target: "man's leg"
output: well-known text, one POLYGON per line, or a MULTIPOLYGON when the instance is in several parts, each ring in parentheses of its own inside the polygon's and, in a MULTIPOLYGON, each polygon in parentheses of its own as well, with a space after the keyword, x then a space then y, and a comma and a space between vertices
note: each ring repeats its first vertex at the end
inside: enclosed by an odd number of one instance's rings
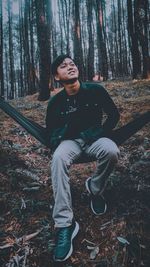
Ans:
POLYGON ((68 175, 70 165, 74 162, 74 160, 78 158, 81 153, 81 149, 80 144, 76 142, 71 140, 67 140, 62 142, 54 152, 51 167, 51 172, 53 189, 55 202, 53 212, 53 218, 57 229, 56 244, 54 252, 54 261, 64 261, 69 258, 73 251, 73 238, 77 235, 79 228, 78 223, 73 219, 72 202, 70 188, 70 181, 68 175))
POLYGON ((51 166, 51 172, 52 182, 54 197, 55 202, 53 212, 53 218, 55 223, 55 227, 66 227, 71 225, 73 217, 72 206, 72 202, 70 188, 70 180, 68 174, 70 165, 79 157, 82 151, 80 145, 75 141, 69 140, 65 140, 58 146, 53 155, 51 166))
POLYGON ((91 193, 93 197, 93 201, 91 203, 91 207, 93 211, 95 214, 99 215, 104 213, 106 210, 106 206, 105 201, 100 208, 99 204, 101 200, 101 202, 103 201, 102 194, 104 190, 108 180, 108 178, 118 160, 119 156, 119 150, 116 144, 111 140, 107 138, 100 138, 85 150, 86 153, 90 156, 94 156, 97 160, 97 168, 93 176, 86 181, 86 186, 89 192, 91 193), (95 213, 94 209, 93 205, 95 205, 95 213))

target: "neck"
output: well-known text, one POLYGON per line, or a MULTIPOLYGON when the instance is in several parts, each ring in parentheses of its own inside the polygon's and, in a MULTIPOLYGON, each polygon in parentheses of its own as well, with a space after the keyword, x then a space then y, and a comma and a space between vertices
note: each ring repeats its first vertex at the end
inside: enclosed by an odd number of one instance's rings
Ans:
POLYGON ((78 93, 80 87, 80 83, 78 79, 76 80, 75 80, 71 83, 70 84, 64 83, 63 84, 63 85, 65 89, 67 94, 69 95, 73 95, 78 93))

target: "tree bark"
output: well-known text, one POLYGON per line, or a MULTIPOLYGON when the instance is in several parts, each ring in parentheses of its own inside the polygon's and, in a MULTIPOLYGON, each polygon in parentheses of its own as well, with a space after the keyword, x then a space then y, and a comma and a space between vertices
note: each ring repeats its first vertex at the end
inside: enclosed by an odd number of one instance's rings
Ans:
POLYGON ((94 74, 94 43, 93 36, 92 25, 92 21, 93 17, 92 16, 92 12, 93 6, 91 1, 89 0, 86 1, 87 5, 87 18, 88 16, 87 20, 88 34, 88 60, 87 58, 88 66, 88 78, 89 80, 93 80, 94 74))
POLYGON ((35 69, 34 54, 34 47, 35 49, 34 42, 34 22, 33 24, 34 18, 34 14, 33 9, 34 7, 33 0, 30 0, 30 4, 29 19, 29 27, 30 31, 29 29, 30 35, 30 43, 29 41, 30 45, 30 71, 29 76, 31 89, 30 87, 30 93, 33 94, 36 92, 36 73, 35 69))
POLYGON ((133 9, 132 2, 131 0, 127 0, 127 4, 128 18, 128 29, 130 46, 132 58, 133 70, 133 79, 134 79, 138 78, 141 73, 141 61, 139 49, 138 44, 137 34, 135 26, 133 19, 133 9))
POLYGON ((75 61, 78 66, 81 79, 84 80, 84 75, 85 77, 84 71, 83 54, 82 49, 81 32, 80 18, 79 13, 79 0, 74 0, 74 24, 74 44, 73 42, 74 48, 74 57, 75 61))
POLYGON ((143 64, 142 77, 145 78, 150 78, 150 59, 148 47, 148 0, 135 0, 136 11, 135 14, 135 19, 137 27, 137 34, 142 50, 142 58, 143 64))
POLYGON ((100 73, 104 80, 107 80, 108 78, 108 64, 107 55, 106 44, 106 40, 104 38, 103 25, 104 21, 103 23, 104 16, 103 18, 103 10, 102 3, 100 1, 96 0, 96 11, 97 29, 97 40, 98 44, 99 58, 100 56, 99 60, 100 70, 101 73, 100 73))
POLYGON ((8 23, 9 45, 9 54, 10 70, 10 80, 11 86, 9 94, 10 99, 13 99, 15 95, 15 89, 14 84, 15 80, 14 73, 14 61, 13 46, 13 42, 12 25, 12 14, 11 1, 9 0, 7 1, 8 5, 8 23))
POLYGON ((3 65, 3 19, 2 4, 2 0, 0 3, 0 96, 4 97, 4 80, 3 65))
POLYGON ((50 42, 49 27, 46 20, 45 11, 45 6, 43 1, 39 0, 38 0, 34 3, 36 3, 36 9, 37 29, 37 35, 39 54, 39 70, 40 80, 39 84, 40 88, 40 91, 38 99, 42 101, 47 100, 50 96, 49 84, 50 80, 50 61, 51 63, 50 56, 50 42))

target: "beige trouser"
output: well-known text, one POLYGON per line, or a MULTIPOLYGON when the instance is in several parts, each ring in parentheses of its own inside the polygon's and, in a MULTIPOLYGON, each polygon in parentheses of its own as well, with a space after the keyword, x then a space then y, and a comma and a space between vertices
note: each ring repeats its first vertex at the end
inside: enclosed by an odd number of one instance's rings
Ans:
POLYGON ((81 155, 83 151, 90 156, 94 157, 97 161, 97 166, 96 170, 91 178, 91 189, 94 194, 101 194, 105 187, 109 176, 112 171, 114 166, 118 160, 119 154, 119 150, 116 144, 111 140, 107 138, 100 138, 91 145, 86 147, 82 139, 70 140, 66 140, 62 141, 55 151, 53 155, 51 166, 51 172, 52 182, 54 197, 55 202, 53 212, 53 218, 55 223, 55 227, 66 227, 71 225, 73 217, 71 192, 70 189, 69 168, 81 155))

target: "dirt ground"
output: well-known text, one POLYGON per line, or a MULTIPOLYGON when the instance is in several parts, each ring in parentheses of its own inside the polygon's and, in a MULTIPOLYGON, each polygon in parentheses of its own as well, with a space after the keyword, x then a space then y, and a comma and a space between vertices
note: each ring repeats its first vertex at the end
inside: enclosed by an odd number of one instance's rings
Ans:
MULTIPOLYGON (((96 162, 73 165, 70 170, 73 204, 75 217, 80 226, 80 231, 74 243, 74 251, 70 259, 63 263, 57 264, 53 262, 52 253, 55 243, 55 232, 52 217, 53 199, 49 165, 51 158, 50 151, 31 136, 20 126, 0 110, 0 124, 1 128, 0 135, 0 243, 0 267, 49 267, 53 266, 76 267, 150 267, 150 184, 149 180, 150 166, 150 130, 149 123, 145 126, 120 147, 121 153, 120 159, 115 169, 111 175, 109 181, 105 194, 108 205, 108 212, 102 216, 94 216, 89 209, 89 197, 84 185, 85 181, 93 172, 96 166, 96 162)), ((144 80, 137 81, 127 80, 115 80, 102 83, 109 92, 120 111, 121 117, 118 127, 123 125, 145 111, 150 110, 150 81, 144 80)), ((47 102, 39 102, 36 95, 9 101, 16 108, 27 117, 39 123, 39 124, 44 125, 47 102)))

